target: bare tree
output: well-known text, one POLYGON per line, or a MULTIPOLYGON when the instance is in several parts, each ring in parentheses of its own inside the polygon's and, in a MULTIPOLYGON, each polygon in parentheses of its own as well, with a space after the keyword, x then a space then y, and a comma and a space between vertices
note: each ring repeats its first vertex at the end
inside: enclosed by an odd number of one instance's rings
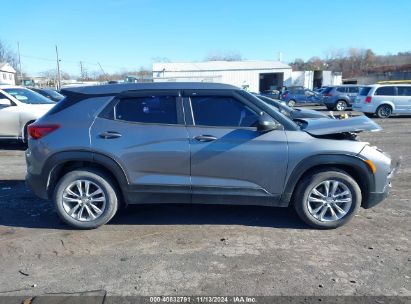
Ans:
POLYGON ((7 45, 1 40, 0 41, 0 62, 6 62, 10 64, 16 71, 19 71, 18 62, 18 58, 15 52, 7 45))
POLYGON ((242 58, 241 54, 235 51, 223 51, 225 52, 217 51, 212 51, 206 56, 205 61, 240 61, 243 59, 242 58))

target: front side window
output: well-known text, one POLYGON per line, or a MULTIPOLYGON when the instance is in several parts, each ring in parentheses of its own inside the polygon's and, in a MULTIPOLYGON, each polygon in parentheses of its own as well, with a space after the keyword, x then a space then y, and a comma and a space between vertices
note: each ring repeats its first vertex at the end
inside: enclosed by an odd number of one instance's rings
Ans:
POLYGON ((374 95, 387 96, 393 96, 395 95, 395 91, 393 86, 387 86, 385 87, 381 87, 377 89, 374 95))
POLYGON ((346 88, 344 87, 338 87, 336 90, 341 93, 345 93, 346 92, 346 88))
POLYGON ((234 98, 229 96, 197 96, 195 97, 191 97, 191 101, 195 125, 210 126, 241 127, 256 127, 258 123, 259 117, 257 114, 246 105, 234 98))
POLYGON ((170 124, 178 124, 177 113, 176 96, 149 96, 147 97, 134 97, 121 99, 114 108, 114 117, 116 120, 120 120, 132 122, 147 123, 170 124))
POLYGON ((18 100, 23 103, 30 104, 54 104, 54 102, 45 97, 38 93, 28 89, 22 88, 5 88, 4 91, 18 100))
POLYGON ((411 86, 406 86, 408 87, 403 86, 405 87, 397 87, 399 97, 400 96, 411 96, 411 86))

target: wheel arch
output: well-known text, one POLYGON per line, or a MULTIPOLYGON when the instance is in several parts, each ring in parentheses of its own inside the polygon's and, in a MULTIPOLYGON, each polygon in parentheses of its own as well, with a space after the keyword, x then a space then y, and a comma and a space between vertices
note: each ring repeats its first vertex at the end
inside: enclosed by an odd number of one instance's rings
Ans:
POLYGON ((376 108, 375 112, 376 111, 377 111, 379 107, 384 106, 382 105, 387 105, 391 107, 393 112, 396 110, 395 103, 391 101, 383 101, 381 102, 380 102, 376 108))
POLYGON ((51 197, 60 178, 65 174, 76 169, 88 167, 102 171, 112 179, 120 193, 119 194, 124 198, 123 192, 125 187, 129 184, 127 176, 122 167, 114 160, 110 157, 103 154, 87 151, 67 151, 63 152, 59 152, 53 155, 49 158, 44 166, 42 175, 47 178, 47 193, 48 197, 51 197))
POLYGON ((368 193, 373 191, 375 187, 374 177, 369 167, 360 157, 351 155, 327 154, 325 155, 317 155, 306 158, 299 162, 292 171, 285 184, 285 187, 283 192, 282 201, 292 203, 294 194, 298 184, 306 176, 322 170, 337 169, 342 171, 348 174, 357 182, 360 187, 362 195, 362 206, 368 201, 368 193))

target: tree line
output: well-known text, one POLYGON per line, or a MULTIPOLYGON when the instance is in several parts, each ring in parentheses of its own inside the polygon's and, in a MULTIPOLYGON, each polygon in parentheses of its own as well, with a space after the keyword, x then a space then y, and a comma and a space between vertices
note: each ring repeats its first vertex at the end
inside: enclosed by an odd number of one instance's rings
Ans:
POLYGON ((377 55, 370 49, 365 49, 351 48, 349 49, 342 49, 329 51, 324 58, 317 57, 313 57, 306 61, 297 58, 292 62, 290 64, 294 70, 329 70, 337 72, 342 72, 343 77, 347 78, 367 75, 376 71, 379 67, 388 66, 395 66, 399 67, 411 64, 411 51, 399 52, 397 54, 377 55))
MULTIPOLYGON (((396 54, 376 55, 373 50, 369 49, 350 48, 348 49, 339 49, 328 51, 323 58, 315 56, 306 61, 299 58, 290 63, 294 70, 330 70, 336 72, 341 72, 344 78, 348 78, 367 75, 376 71, 381 67, 394 66, 399 67, 409 65, 411 66, 411 51, 399 52, 396 54)), ((61 76, 62 80, 75 78, 81 81, 107 81, 123 79, 129 75, 132 75, 142 79, 146 78, 152 73, 149 69, 142 67, 114 73, 106 73, 98 70, 89 72, 85 67, 81 66, 81 72, 79 76, 74 77, 65 71, 61 71, 61 76)), ((17 52, 0 40, 0 62, 8 62, 20 75, 17 52)), ((224 52, 214 51, 208 54, 205 59, 207 61, 214 61, 218 60, 227 61, 234 61, 243 60, 241 54, 235 51, 228 51, 224 52)), ((56 69, 50 69, 40 73, 40 75, 53 80, 57 79, 57 73, 56 69)), ((157 58, 156 61, 169 62, 169 58, 157 58)), ((23 71, 23 76, 27 75, 23 71)))

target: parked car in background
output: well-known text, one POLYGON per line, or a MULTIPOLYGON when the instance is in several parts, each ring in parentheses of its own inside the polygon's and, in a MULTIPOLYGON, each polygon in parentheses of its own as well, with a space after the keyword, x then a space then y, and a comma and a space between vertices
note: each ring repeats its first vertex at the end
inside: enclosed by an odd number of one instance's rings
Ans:
POLYGON ((0 139, 17 139, 27 142, 27 127, 37 119, 41 117, 53 107, 55 103, 49 99, 33 91, 23 87, 7 85, 0 85, 0 139))
POLYGON ((292 107, 299 104, 317 104, 321 103, 322 98, 321 94, 315 93, 314 91, 307 89, 299 87, 295 87, 297 88, 288 88, 281 96, 281 100, 285 101, 288 106, 292 107))
POLYGON ((302 118, 333 118, 323 113, 318 111, 307 109, 298 109, 287 106, 284 101, 282 101, 270 98, 266 96, 260 95, 256 95, 257 97, 269 105, 276 108, 279 111, 290 118, 295 121, 302 118))
POLYGON ((64 96, 56 91, 52 89, 46 88, 28 88, 50 99, 55 102, 58 102, 64 98, 64 96))
POLYGON ((64 90, 65 98, 44 116, 29 126, 29 146, 26 152, 27 172, 26 183, 40 197, 53 200, 58 214, 63 221, 77 228, 90 229, 103 225, 113 218, 121 204, 178 203, 259 205, 285 207, 292 205, 307 224, 319 228, 335 228, 348 222, 357 212, 360 207, 369 208, 381 202, 388 195, 392 173, 390 157, 367 143, 348 139, 346 133, 380 129, 376 123, 363 115, 354 118, 342 120, 323 118, 304 119, 300 126, 257 97, 239 88, 227 84, 168 82, 164 83, 139 83, 90 86, 64 90))
POLYGON ((269 98, 278 99, 280 98, 280 91, 278 90, 267 90, 259 93, 261 94, 259 95, 265 96, 269 98))
POLYGON ((355 85, 342 85, 338 86, 331 86, 325 89, 322 94, 323 96, 322 103, 330 110, 344 111, 348 108, 351 108, 353 103, 354 103, 355 99, 359 92, 361 86, 355 85))
POLYGON ((375 85, 366 86, 362 88, 353 105, 353 110, 362 112, 367 114, 376 115, 381 118, 386 118, 394 114, 411 114, 411 84, 395 84, 385 85, 377 84, 375 85))

